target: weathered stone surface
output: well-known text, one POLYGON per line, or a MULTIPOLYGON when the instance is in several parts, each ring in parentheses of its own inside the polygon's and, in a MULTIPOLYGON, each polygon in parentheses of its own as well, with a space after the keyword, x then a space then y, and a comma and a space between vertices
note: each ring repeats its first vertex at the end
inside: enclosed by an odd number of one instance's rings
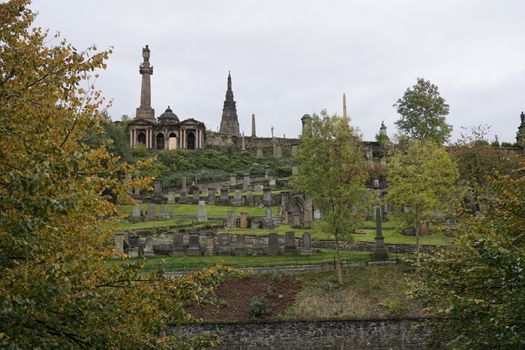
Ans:
POLYGON ((173 239, 173 249, 172 247, 173 252, 182 252, 184 249, 183 238, 183 234, 179 232, 178 232, 174 234, 173 239))
POLYGON ((154 191, 153 192, 154 196, 158 196, 162 195, 162 189, 161 182, 157 180, 153 182, 154 187, 154 191))
POLYGON ((145 258, 152 257, 154 256, 153 243, 153 238, 150 234, 146 237, 145 246, 143 251, 143 255, 145 258))
POLYGON ((240 190, 235 190, 234 192, 234 196, 232 202, 233 205, 236 206, 241 206, 242 204, 242 194, 240 190))
POLYGON ((169 191, 167 195, 167 202, 168 204, 172 204, 176 202, 176 193, 172 191, 169 191))
POLYGON ((308 232, 304 232, 302 238, 302 244, 301 251, 301 255, 309 255, 313 254, 312 243, 311 238, 311 234, 308 232))
POLYGON ((229 188, 227 187, 221 187, 220 192, 220 200, 222 204, 229 204, 229 200, 228 196, 229 188))
POLYGON ((263 204, 266 206, 271 206, 272 201, 271 196, 271 187, 268 186, 264 186, 263 189, 263 204))
POLYGON ((267 251, 268 255, 277 255, 280 253, 279 242, 278 234, 276 233, 270 233, 268 236, 268 247, 267 251))
POLYGON ((216 195, 216 191, 215 187, 208 187, 208 204, 213 205, 215 203, 216 195))
POLYGON ((294 175, 298 174, 299 170, 299 167, 297 165, 293 165, 292 168, 292 174, 294 175))
POLYGON ((243 179, 243 186, 242 190, 245 191, 251 189, 251 180, 249 175, 245 175, 243 179))
POLYGON ((146 218, 150 220, 151 220, 155 219, 157 215, 156 212, 156 204, 152 203, 149 203, 147 207, 147 211, 146 218))
POLYGON ((240 215, 240 222, 239 227, 242 228, 248 228, 248 213, 246 212, 241 212, 240 215))
POLYGON ((248 190, 246 196, 246 204, 249 206, 254 206, 254 199, 253 192, 250 190, 248 190))
POLYGON ((115 247, 115 253, 118 254, 123 254, 124 252, 124 242, 125 236, 123 232, 118 232, 114 235, 115 247))
POLYGON ((263 228, 266 229, 271 229, 275 228, 275 226, 272 215, 272 209, 271 207, 267 207, 266 210, 266 216, 263 222, 263 228))
POLYGON ((229 211, 227 214, 226 228, 235 228, 236 226, 236 213, 233 211, 229 211))
POLYGON ((200 238, 198 234, 194 233, 190 233, 189 238, 189 243, 187 253, 189 255, 201 255, 200 244, 199 240, 200 238))
POLYGON ((132 211, 132 217, 135 219, 137 219, 141 217, 141 206, 139 205, 134 205, 132 211))
POLYGON ((296 248, 295 233, 292 231, 288 231, 290 232, 286 232, 285 237, 285 241, 284 252, 287 253, 294 253, 296 252, 296 248))
POLYGON ((182 191, 180 192, 179 203, 182 204, 186 204, 187 202, 187 193, 186 191, 182 191))
POLYGON ((194 205, 195 204, 199 203, 200 199, 200 191, 198 187, 197 186, 193 186, 195 187, 192 187, 193 201, 194 205))
POLYGON ((198 221, 200 222, 204 222, 208 221, 208 219, 205 206, 205 202, 203 201, 199 201, 198 216, 198 221))
POLYGON ((428 328, 424 326, 426 319, 409 319, 405 320, 341 321, 309 321, 253 323, 188 325, 177 328, 178 334, 188 336, 194 336, 217 332, 221 338, 221 343, 217 349, 262 349, 285 350, 300 350, 334 349, 343 350, 368 349, 375 350, 392 349, 415 350, 430 348, 423 339, 429 332, 428 328))

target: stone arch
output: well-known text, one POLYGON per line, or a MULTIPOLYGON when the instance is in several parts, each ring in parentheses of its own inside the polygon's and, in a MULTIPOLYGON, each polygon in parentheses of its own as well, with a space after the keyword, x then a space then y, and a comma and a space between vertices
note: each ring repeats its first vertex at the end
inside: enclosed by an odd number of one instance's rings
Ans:
POLYGON ((162 133, 158 133, 156 137, 156 148, 159 149, 164 149, 165 145, 164 144, 164 134, 162 133))
POLYGON ((168 150, 177 149, 177 137, 175 133, 173 132, 169 134, 168 141, 168 150))
POLYGON ((137 143, 140 143, 146 145, 146 133, 144 132, 139 132, 137 136, 137 143))
POLYGON ((196 148, 196 137, 194 132, 193 131, 189 131, 186 136, 187 144, 187 149, 192 149, 192 150, 196 148))
POLYGON ((288 211, 289 224, 294 227, 303 228, 311 228, 313 219, 312 205, 311 201, 307 198, 305 199, 303 195, 295 195, 289 200, 288 211))

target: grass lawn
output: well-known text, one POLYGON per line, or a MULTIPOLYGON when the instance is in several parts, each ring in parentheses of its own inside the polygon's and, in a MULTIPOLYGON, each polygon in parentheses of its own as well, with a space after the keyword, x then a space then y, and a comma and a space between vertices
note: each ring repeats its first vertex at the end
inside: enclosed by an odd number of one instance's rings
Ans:
POLYGON ((414 317, 422 316, 419 305, 413 300, 407 297, 406 293, 409 288, 407 281, 411 276, 410 270, 404 265, 370 266, 344 270, 343 277, 344 285, 339 287, 335 274, 330 272, 310 272, 299 275, 303 288, 296 297, 294 304, 278 318, 282 319, 301 319, 308 320, 331 319, 360 319, 414 317))
MULTIPOLYGON (((245 256, 241 257, 225 255, 217 256, 172 256, 156 257, 149 259, 142 260, 136 259, 124 260, 128 262, 141 261, 144 265, 144 271, 151 271, 160 266, 165 271, 180 271, 204 268, 215 265, 221 262, 235 268, 258 267, 287 266, 300 265, 333 264, 334 250, 321 250, 313 255, 309 256, 290 255, 268 256, 245 256)), ((371 252, 349 251, 341 251, 343 261, 348 262, 366 261, 371 259, 371 252)))
MULTIPOLYGON (((240 215, 240 212, 247 212, 249 216, 266 216, 266 209, 264 208, 244 206, 237 207, 233 206, 206 205, 206 212, 208 216, 227 216, 228 211, 233 211, 240 215)), ((198 215, 198 204, 164 204, 162 205, 157 205, 157 214, 160 214, 160 207, 171 207, 174 215, 198 215)), ((129 216, 132 212, 132 205, 123 205, 120 207, 123 214, 129 216)), ((274 216, 279 214, 279 208, 273 206, 272 211, 274 216)), ((147 211, 147 204, 142 204, 141 206, 143 211, 147 211)))
POLYGON ((117 226, 116 230, 136 230, 154 228, 172 227, 175 228, 203 228, 216 223, 222 223, 222 221, 214 221, 210 220, 206 223, 201 223, 195 222, 191 219, 178 218, 178 219, 163 220, 155 221, 148 221, 132 223, 125 221, 121 221, 117 226))

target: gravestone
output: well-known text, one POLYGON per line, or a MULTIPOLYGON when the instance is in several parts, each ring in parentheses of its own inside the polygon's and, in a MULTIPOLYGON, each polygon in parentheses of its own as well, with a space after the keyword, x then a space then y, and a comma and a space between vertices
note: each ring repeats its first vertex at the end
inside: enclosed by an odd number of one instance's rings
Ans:
POLYGON ((311 242, 311 234, 308 232, 304 232, 302 238, 302 244, 301 255, 312 255, 313 253, 311 242))
POLYGON ((230 177, 230 186, 235 186, 236 184, 236 177, 230 177))
POLYGON ((173 254, 177 254, 184 251, 183 236, 184 235, 180 232, 176 232, 173 237, 173 241, 172 248, 173 254))
POLYGON ((134 190, 134 195, 136 196, 140 196, 140 189, 139 187, 135 187, 134 190))
POLYGON ((271 188, 275 188, 276 186, 276 179, 273 177, 271 177, 269 181, 269 185, 271 188))
POLYGON ((189 236, 189 244, 187 252, 188 255, 201 255, 200 244, 199 240, 200 238, 198 233, 192 232, 189 236))
POLYGON ((263 150, 261 148, 257 148, 256 151, 256 157, 258 158, 262 158, 263 156, 263 150))
POLYGON ((251 187, 251 180, 249 175, 245 175, 243 181, 243 186, 242 190, 244 191, 248 191, 251 187))
POLYGON ((249 206, 254 206, 254 201, 253 192, 250 190, 248 190, 246 196, 246 204, 249 206))
POLYGON ((271 229, 275 228, 275 226, 272 215, 272 209, 271 207, 267 207, 266 210, 266 216, 263 223, 263 228, 266 229, 271 229))
POLYGON ((208 204, 213 205, 215 202, 216 195, 215 188, 213 187, 208 187, 208 204))
POLYGON ((161 196, 162 194, 162 189, 161 182, 159 180, 155 180, 153 184, 154 186, 154 191, 153 193, 155 197, 161 196))
POLYGON ((269 167, 265 167, 265 175, 264 175, 266 180, 269 180, 270 178, 270 169, 269 167))
POLYGON ((282 158, 282 149, 281 145, 278 145, 274 147, 274 157, 277 158, 282 158))
POLYGON ((182 191, 187 192, 187 181, 186 177, 182 177, 181 190, 182 191))
POLYGON ((234 211, 230 211, 227 213, 227 217, 226 228, 235 228, 236 226, 236 214, 234 211))
POLYGON ((277 255, 280 253, 279 242, 278 234, 276 233, 270 233, 268 236, 268 245, 267 254, 270 255, 277 255))
POLYGON ((250 228, 253 229, 259 229, 260 227, 260 221, 252 218, 250 221, 250 228))
POLYGON ((227 187, 221 187, 220 192, 220 200, 222 204, 229 204, 229 200, 228 196, 229 188, 227 187))
POLYGON ((124 252, 124 242, 125 236, 123 232, 118 232, 114 235, 115 247, 115 254, 123 254, 124 252))
POLYGON ((207 220, 208 220, 204 201, 199 201, 198 216, 198 222, 207 222, 207 220))
POLYGON ((292 174, 294 175, 298 174, 299 170, 299 167, 297 165, 293 165, 295 166, 292 166, 292 174))
POLYGON ((167 202, 168 204, 172 204, 175 203, 176 195, 177 194, 173 191, 169 191, 167 195, 167 202))
POLYGON ((316 220, 320 220, 322 217, 321 211, 319 209, 315 209, 314 212, 314 219, 316 220))
POLYGON ((374 254, 374 260, 379 261, 383 261, 388 260, 388 252, 384 244, 384 238, 382 234, 381 219, 381 207, 375 207, 376 229, 375 243, 374 254))
POLYGON ((194 204, 198 204, 200 200, 200 191, 199 187, 195 186, 192 186, 193 202, 194 204))
POLYGON ((148 220, 152 220, 156 218, 156 204, 154 203, 149 203, 147 207, 147 212, 146 217, 148 220))
POLYGON ((163 219, 171 219, 172 215, 172 208, 168 206, 160 206, 160 217, 163 219))
POLYGON ((241 206, 242 204, 242 194, 240 190, 235 190, 234 192, 234 196, 232 202, 233 205, 236 206, 241 206))
POLYGON ((292 146, 291 149, 291 151, 292 157, 296 157, 298 153, 298 148, 300 147, 296 146, 292 146))
POLYGON ((263 189, 263 204, 266 206, 271 206, 271 188, 268 186, 264 186, 263 189))
POLYGON ((242 228, 248 228, 248 213, 246 212, 241 212, 240 215, 240 222, 239 227, 242 228))
POLYGON ((149 234, 146 238, 145 245, 143 252, 143 256, 146 258, 152 257, 154 256, 153 241, 153 237, 150 235, 149 234))
POLYGON ((285 239, 284 252, 287 253, 295 253, 296 251, 295 233, 292 231, 290 231, 285 233, 285 239))
POLYGON ((133 235, 128 236, 128 242, 129 246, 128 251, 128 255, 130 258, 134 258, 139 256, 139 236, 135 234, 131 234, 133 235))
POLYGON ((141 206, 139 205, 134 205, 132 211, 132 218, 137 219, 141 218, 141 206))

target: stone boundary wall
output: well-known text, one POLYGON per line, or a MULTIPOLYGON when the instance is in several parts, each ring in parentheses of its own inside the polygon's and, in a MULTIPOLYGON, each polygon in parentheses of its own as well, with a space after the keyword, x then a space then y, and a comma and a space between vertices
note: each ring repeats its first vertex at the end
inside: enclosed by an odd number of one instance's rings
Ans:
MULTIPOLYGON (((339 242, 339 248, 345 250, 369 251, 373 251, 376 243, 370 242, 357 242, 339 242)), ((389 253, 415 253, 416 249, 416 245, 400 244, 391 244, 385 243, 386 248, 388 249, 389 253)), ((313 240, 311 245, 315 248, 322 249, 335 249, 335 241, 323 240, 313 240)), ((444 249, 448 248, 446 246, 430 245, 421 245, 421 252, 427 253, 431 253, 437 250, 444 249)))
POLYGON ((403 320, 361 320, 339 321, 303 321, 219 324, 184 325, 178 328, 172 328, 175 333, 182 336, 195 336, 216 332, 221 336, 222 342, 217 349, 264 349, 283 350, 306 349, 310 350, 325 349, 412 349, 426 349, 427 347, 423 339, 429 333, 423 326, 427 319, 405 319, 403 320))

